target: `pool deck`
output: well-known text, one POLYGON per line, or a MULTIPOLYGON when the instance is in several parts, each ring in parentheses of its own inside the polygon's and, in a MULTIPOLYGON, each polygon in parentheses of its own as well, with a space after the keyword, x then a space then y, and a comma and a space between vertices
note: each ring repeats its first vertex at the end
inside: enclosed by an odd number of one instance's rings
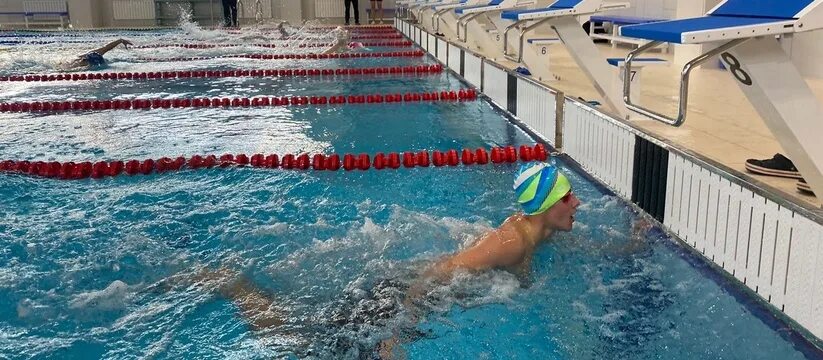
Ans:
MULTIPOLYGON (((628 121, 641 129, 672 144, 679 149, 710 159, 735 171, 735 175, 755 185, 763 187, 807 209, 821 213, 821 201, 813 195, 807 195, 796 190, 796 180, 748 173, 745 169, 745 161, 750 158, 767 159, 778 153, 785 153, 773 135, 733 79, 724 70, 697 68, 692 74, 690 85, 689 110, 686 122, 680 127, 672 127, 633 112, 628 121)), ((681 66, 670 65, 644 68, 643 85, 640 102, 656 111, 673 115, 677 113, 681 66)), ((596 90, 562 44, 549 45, 552 71, 557 79, 539 81, 543 84, 561 91, 571 97, 581 97, 587 100, 600 100, 596 90)), ((625 57, 631 49, 625 46, 613 48, 608 44, 597 44, 604 58, 625 57)), ((823 102, 823 79, 807 79, 808 84, 823 102)), ((673 55, 653 51, 644 55, 672 61, 673 55)), ((511 71, 519 65, 504 59, 494 59, 499 64, 511 71)), ((607 108, 601 107, 601 111, 615 114, 607 108)), ((484 55, 477 49, 471 49, 479 54, 484 55)))

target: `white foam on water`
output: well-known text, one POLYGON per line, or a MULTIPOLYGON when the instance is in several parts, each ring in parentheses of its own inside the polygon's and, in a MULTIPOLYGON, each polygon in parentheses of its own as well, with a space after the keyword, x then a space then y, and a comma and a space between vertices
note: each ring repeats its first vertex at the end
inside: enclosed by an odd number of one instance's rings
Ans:
POLYGON ((133 294, 130 290, 130 286, 124 282, 119 280, 115 280, 104 289, 77 294, 68 303, 70 309, 85 309, 106 310, 121 309, 125 307, 133 294))

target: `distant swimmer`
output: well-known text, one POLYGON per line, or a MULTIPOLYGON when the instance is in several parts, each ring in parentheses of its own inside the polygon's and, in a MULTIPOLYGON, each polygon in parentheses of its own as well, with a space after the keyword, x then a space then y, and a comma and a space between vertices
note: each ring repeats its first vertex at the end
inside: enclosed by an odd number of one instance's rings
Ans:
POLYGON ((62 64, 62 67, 66 70, 78 68, 102 68, 106 66, 106 61, 103 55, 121 44, 128 50, 128 45, 134 45, 130 41, 123 39, 118 39, 104 46, 81 55, 70 62, 62 64))
POLYGON ((341 27, 338 27, 332 32, 337 34, 337 37, 332 47, 323 52, 323 54, 340 53, 345 51, 349 48, 349 44, 351 40, 351 34, 346 30, 341 27))
POLYGON ((291 35, 285 27, 289 24, 288 23, 287 21, 284 21, 280 23, 277 28, 279 31, 282 39, 283 38, 287 38, 291 37, 292 33, 291 35))
POLYGON ((341 27, 339 27, 333 32, 337 33, 337 38, 335 42, 332 47, 323 52, 323 54, 340 53, 348 51, 371 51, 371 49, 367 48, 363 43, 351 41, 351 36, 350 32, 346 30, 341 27))

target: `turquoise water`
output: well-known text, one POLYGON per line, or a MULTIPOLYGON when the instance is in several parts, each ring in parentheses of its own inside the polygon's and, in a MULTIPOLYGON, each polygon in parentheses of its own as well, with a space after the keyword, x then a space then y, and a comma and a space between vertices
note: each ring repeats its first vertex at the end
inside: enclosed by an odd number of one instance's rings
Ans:
MULTIPOLYGON (((466 246, 517 210, 510 188, 513 165, 402 169, 389 171, 309 172, 246 168, 187 170, 159 175, 68 181, 0 174, 0 356, 10 358, 374 358, 376 345, 396 332, 409 359, 480 359, 700 358, 759 359, 821 358, 820 354, 720 277, 708 276, 705 268, 658 231, 633 237, 630 230, 637 217, 630 208, 560 160, 582 202, 573 232, 560 234, 537 250, 528 277, 500 271, 458 275, 450 284, 436 287, 423 300, 424 318, 415 323, 401 303, 407 285, 433 260, 466 246), (170 278, 196 277, 204 267, 236 269, 272 298, 285 323, 267 332, 254 332, 233 304, 205 286, 164 286, 170 278)), ((0 114, 0 159, 75 161, 117 160, 232 153, 346 153, 435 150, 533 144, 533 140, 485 101, 453 103, 374 104, 277 108, 185 109, 80 112, 56 114, 0 114)), ((133 82, 2 83, 0 101, 156 97, 360 94, 455 89, 465 86, 446 73, 421 77, 369 76, 328 79, 185 79, 133 82)), ((155 71, 185 69, 378 66, 374 59, 263 62, 210 60, 194 63, 130 63, 146 51, 114 51, 112 71, 155 71)), ((0 51, 0 74, 50 71, 52 60, 69 57, 78 50, 71 46, 37 58, 40 47, 26 45, 9 50, 30 58, 10 60, 0 51)), ((209 40, 180 32, 157 32, 162 41, 209 40)), ((432 59, 379 59, 381 65, 431 63, 432 59)), ((230 49, 188 51, 193 54, 234 52, 230 49)), ((117 37, 120 33, 96 33, 94 37, 117 37)))

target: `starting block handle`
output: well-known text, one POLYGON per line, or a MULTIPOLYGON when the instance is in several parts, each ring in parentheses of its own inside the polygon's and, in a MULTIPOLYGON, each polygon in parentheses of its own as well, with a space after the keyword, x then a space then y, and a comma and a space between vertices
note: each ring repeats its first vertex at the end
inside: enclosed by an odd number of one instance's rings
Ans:
POLYGON ((720 54, 748 40, 749 39, 736 39, 724 44, 719 47, 701 55, 687 63, 684 67, 681 73, 681 79, 678 114, 676 118, 669 117, 633 103, 631 99, 631 85, 632 63, 641 53, 657 46, 663 43, 662 41, 653 41, 636 49, 628 54, 625 61, 625 71, 623 75, 623 101, 628 109, 669 125, 679 127, 685 122, 687 113, 689 81, 691 71, 698 66, 711 58, 720 54))

